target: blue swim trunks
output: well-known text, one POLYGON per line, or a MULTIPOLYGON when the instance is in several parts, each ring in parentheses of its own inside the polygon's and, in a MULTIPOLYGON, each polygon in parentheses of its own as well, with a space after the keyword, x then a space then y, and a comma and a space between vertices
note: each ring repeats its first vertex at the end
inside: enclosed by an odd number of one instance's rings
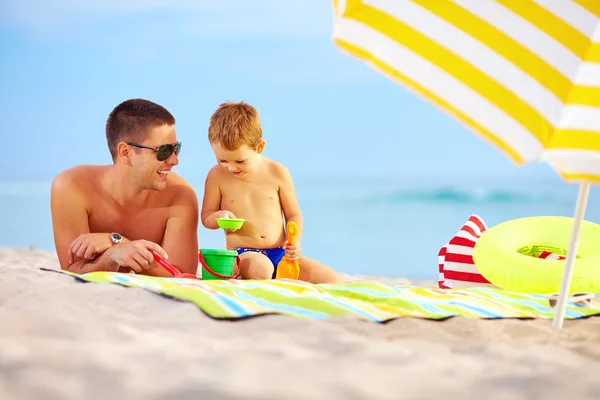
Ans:
POLYGON ((267 256, 272 263, 274 267, 274 271, 271 279, 275 279, 277 270, 277 266, 279 262, 285 254, 285 249, 281 248, 259 249, 257 248, 237 248, 236 250, 239 255, 243 253, 248 251, 257 252, 267 256))

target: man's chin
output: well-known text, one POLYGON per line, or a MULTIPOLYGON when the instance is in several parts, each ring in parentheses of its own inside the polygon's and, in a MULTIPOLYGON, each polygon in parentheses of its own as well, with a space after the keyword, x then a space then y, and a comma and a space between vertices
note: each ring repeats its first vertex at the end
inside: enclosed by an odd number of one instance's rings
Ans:
POLYGON ((153 181, 152 189, 154 190, 158 190, 158 191, 166 189, 167 183, 166 181, 155 181, 154 183, 153 181))

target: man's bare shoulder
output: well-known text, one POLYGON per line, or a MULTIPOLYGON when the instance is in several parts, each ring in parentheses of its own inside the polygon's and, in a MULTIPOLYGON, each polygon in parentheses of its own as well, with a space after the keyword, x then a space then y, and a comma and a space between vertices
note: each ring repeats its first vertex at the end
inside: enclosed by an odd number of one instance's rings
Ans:
POLYGON ((190 204, 190 202, 196 205, 198 204, 197 195, 194 189, 191 184, 187 181, 180 175, 176 173, 171 171, 169 174, 169 178, 166 191, 164 193, 170 196, 174 205, 183 203, 190 204))
POLYGON ((65 192, 81 191, 86 192, 86 188, 90 186, 98 183, 103 175, 110 167, 106 165, 79 165, 64 170, 58 173, 52 181, 52 192, 65 192))
POLYGON ((169 177, 167 183, 167 187, 173 188, 186 187, 192 187, 190 183, 186 181, 183 177, 175 172, 171 171, 169 174, 169 177))

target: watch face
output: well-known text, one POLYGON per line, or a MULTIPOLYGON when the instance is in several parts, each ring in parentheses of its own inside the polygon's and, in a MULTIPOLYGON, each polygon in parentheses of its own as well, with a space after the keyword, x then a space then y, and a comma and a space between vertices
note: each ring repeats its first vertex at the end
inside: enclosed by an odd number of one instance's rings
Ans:
POLYGON ((113 243, 120 243, 122 240, 122 236, 120 234, 116 233, 111 233, 110 237, 113 243))

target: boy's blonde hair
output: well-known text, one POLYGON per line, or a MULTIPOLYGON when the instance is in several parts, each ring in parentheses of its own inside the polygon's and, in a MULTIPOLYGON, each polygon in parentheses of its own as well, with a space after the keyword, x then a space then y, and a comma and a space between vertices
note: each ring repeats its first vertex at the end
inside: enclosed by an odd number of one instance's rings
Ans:
POLYGON ((230 151, 234 151, 245 145, 255 149, 262 139, 262 130, 258 111, 252 106, 244 102, 232 102, 228 101, 221 104, 213 114, 210 119, 208 131, 209 143, 218 143, 224 148, 230 151))

